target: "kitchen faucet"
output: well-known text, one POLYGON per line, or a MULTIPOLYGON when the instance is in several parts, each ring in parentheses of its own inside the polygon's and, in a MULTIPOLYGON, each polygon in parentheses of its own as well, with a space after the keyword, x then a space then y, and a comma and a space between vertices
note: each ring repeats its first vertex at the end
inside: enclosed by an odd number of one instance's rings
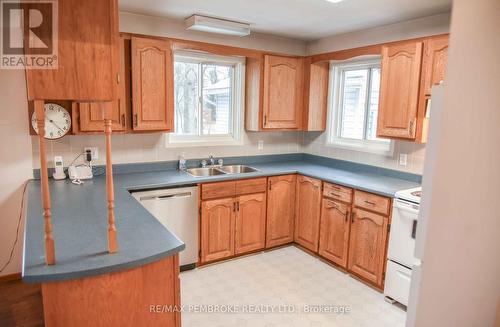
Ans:
POLYGON ((218 159, 216 165, 216 161, 213 156, 214 155, 209 155, 208 162, 206 161, 208 160, 202 160, 201 162, 201 166, 202 168, 209 167, 219 167, 223 165, 223 159, 218 159))

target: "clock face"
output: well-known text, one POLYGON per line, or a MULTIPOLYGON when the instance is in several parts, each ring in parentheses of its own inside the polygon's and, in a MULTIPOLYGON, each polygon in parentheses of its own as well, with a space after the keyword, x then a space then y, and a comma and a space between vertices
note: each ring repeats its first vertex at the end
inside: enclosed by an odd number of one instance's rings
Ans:
MULTIPOLYGON (((45 133, 44 137, 48 139, 56 139, 60 138, 68 133, 70 129, 71 125, 71 118, 67 110, 61 106, 57 104, 51 103, 46 103, 44 107, 45 119, 45 133)), ((34 112, 31 119, 32 127, 38 135, 38 129, 36 119, 36 113, 34 112)))

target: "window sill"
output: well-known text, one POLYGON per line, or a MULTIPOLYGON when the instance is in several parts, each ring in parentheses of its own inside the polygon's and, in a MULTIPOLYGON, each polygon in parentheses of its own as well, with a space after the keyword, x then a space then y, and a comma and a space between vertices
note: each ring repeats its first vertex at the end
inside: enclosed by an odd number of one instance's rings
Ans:
POLYGON ((327 141, 326 146, 336 148, 354 151, 368 153, 376 154, 385 156, 389 157, 394 155, 394 142, 392 141, 386 144, 375 143, 369 142, 362 142, 338 140, 332 141, 327 141))
POLYGON ((165 138, 165 148, 195 147, 200 147, 223 146, 240 146, 244 145, 243 140, 238 140, 233 138, 227 137, 216 137, 207 139, 191 138, 187 138, 177 137, 174 139, 166 133, 165 138))

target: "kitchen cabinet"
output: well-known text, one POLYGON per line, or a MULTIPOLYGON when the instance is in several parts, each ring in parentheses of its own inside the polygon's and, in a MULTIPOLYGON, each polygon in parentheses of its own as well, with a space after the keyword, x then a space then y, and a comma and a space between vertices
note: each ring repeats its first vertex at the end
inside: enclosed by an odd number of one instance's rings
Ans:
POLYGON ((247 130, 254 131, 279 130, 300 130, 302 125, 303 89, 303 58, 271 55, 266 54, 259 58, 247 58, 246 69, 246 114, 245 125, 247 130))
POLYGON ((132 129, 136 131, 173 131, 174 109, 173 58, 171 46, 171 42, 164 39, 158 39, 138 37, 131 37, 131 54, 132 96, 132 129))
POLYGON ((235 223, 236 201, 232 198, 223 198, 221 199, 203 201, 201 207, 201 261, 204 262, 220 259, 234 255, 234 237, 235 223))
POLYGON ((380 93, 377 132, 378 137, 405 139, 414 140, 416 135, 417 112, 418 106, 420 80, 422 63, 423 41, 415 42, 411 41, 382 47, 382 59, 380 93))
POLYGON ((319 255, 333 262, 343 268, 347 268, 348 254, 348 246, 350 230, 350 215, 351 209, 350 205, 337 201, 326 198, 324 198, 322 203, 321 214, 319 249, 319 255))
POLYGON ((268 202, 267 211, 266 249, 268 248, 293 242, 294 238, 295 199, 296 189, 296 175, 285 175, 281 176, 268 177, 268 183, 267 200, 268 202))
POLYGON ((304 84, 303 95, 304 101, 303 106, 302 129, 304 131, 325 131, 326 127, 328 95, 329 69, 329 62, 323 62, 311 63, 311 57, 306 57, 304 60, 304 84))
MULTIPOLYGON (((58 32, 57 69, 26 69, 28 100, 63 100, 96 101, 114 101, 116 96, 116 77, 113 62, 117 60, 118 52, 118 9, 116 0, 67 0, 57 2, 58 32)), ((33 51, 29 48, 25 48, 25 53, 29 54, 33 51)), ((32 49, 35 54, 38 49, 32 49)))
POLYGON ((261 249, 265 247, 266 210, 266 193, 257 193, 255 194, 243 195, 237 198, 235 230, 235 254, 239 254, 261 249))
POLYGON ((381 288, 383 284, 383 274, 385 266, 385 256, 388 232, 388 217, 361 209, 357 208, 352 210, 351 221, 348 268, 351 272, 381 288))
POLYGON ((255 178, 253 179, 201 184, 201 245, 200 262, 204 263, 265 248, 266 224, 266 192, 267 178, 255 178))
POLYGON ((116 101, 112 102, 74 102, 72 106, 73 132, 76 134, 89 132, 104 133, 104 114, 106 111, 111 112, 112 130, 115 132, 125 131, 126 127, 125 122, 125 111, 120 101, 116 101))
POLYGON ((418 109, 418 119, 416 135, 416 141, 423 143, 427 142, 428 132, 428 126, 429 120, 427 111, 429 102, 431 98, 431 91, 432 87, 439 84, 444 81, 446 72, 448 52, 449 42, 449 35, 442 35, 430 38, 425 42, 424 53, 422 65, 422 70, 421 85, 418 109))
POLYGON ((322 191, 321 188, 322 182, 319 180, 304 176, 297 176, 297 188, 295 201, 296 205, 295 231, 294 236, 294 241, 300 245, 313 252, 318 252, 319 232, 320 222, 321 200, 322 191))

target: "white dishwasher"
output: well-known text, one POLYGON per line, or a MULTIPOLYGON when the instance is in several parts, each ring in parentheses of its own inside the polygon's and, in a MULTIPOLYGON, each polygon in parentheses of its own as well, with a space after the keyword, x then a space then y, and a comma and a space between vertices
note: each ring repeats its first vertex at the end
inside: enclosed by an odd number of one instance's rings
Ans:
POLYGON ((131 194, 154 216, 169 230, 185 243, 185 250, 181 251, 179 255, 181 270, 194 269, 198 259, 198 186, 185 187, 162 189, 135 192, 131 194))

